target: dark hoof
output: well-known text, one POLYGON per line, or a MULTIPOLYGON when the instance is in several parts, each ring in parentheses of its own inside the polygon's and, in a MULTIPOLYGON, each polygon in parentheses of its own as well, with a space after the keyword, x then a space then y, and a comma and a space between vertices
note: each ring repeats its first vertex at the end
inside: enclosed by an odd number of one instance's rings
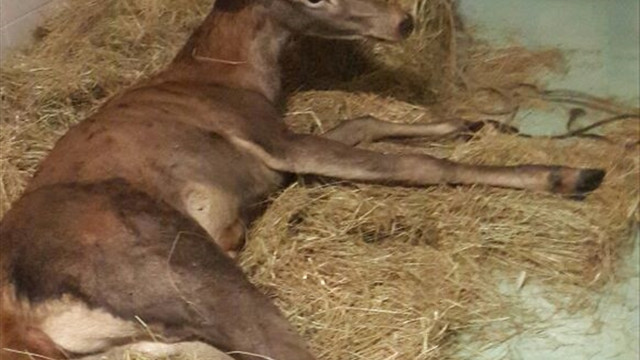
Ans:
POLYGON ((580 200, 584 199, 586 194, 587 194, 598 188, 601 184, 606 174, 605 170, 599 169, 585 169, 580 171, 576 183, 574 193, 571 197, 575 199, 580 200))
POLYGON ((465 124, 466 130, 472 133, 475 133, 479 131, 485 126, 485 122, 481 121, 477 121, 473 122, 466 122, 465 124))
POLYGON ((483 129, 486 125, 490 125, 494 129, 501 133, 510 134, 519 134, 519 130, 515 127, 493 120, 486 120, 482 121, 473 121, 475 122, 468 121, 465 123, 465 127, 468 132, 475 133, 483 129))
POLYGON ((499 132, 505 134, 519 134, 519 129, 515 127, 496 121, 492 120, 487 120, 488 123, 495 129, 499 132))
POLYGON ((479 131, 483 128, 485 124, 481 121, 473 122, 469 121, 465 121, 459 131, 454 133, 453 136, 458 139, 462 140, 464 142, 470 142, 473 138, 475 133, 479 131))

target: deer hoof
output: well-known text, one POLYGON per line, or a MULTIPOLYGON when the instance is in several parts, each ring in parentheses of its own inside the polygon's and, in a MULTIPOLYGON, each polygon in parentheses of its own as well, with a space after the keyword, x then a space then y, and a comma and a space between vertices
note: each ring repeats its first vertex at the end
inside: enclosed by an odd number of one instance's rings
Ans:
POLYGON ((599 169, 583 169, 578 174, 575 186, 574 193, 571 197, 575 199, 580 200, 584 199, 585 195, 589 193, 598 188, 601 184, 606 174, 605 170, 599 169))
MULTIPOLYGON (((486 120, 484 121, 466 121, 464 124, 464 129, 468 133, 476 133, 483 129, 485 126, 489 125, 500 133, 509 134, 513 134, 522 136, 517 128, 494 120, 486 120)), ((463 137, 465 141, 469 141, 472 137, 472 136, 466 133, 463 137)))
POLYGON ((474 121, 472 122, 466 122, 465 125, 466 130, 472 133, 475 133, 481 130, 487 124, 483 121, 474 121))
POLYGON ((552 166, 548 179, 550 186, 550 191, 554 193, 563 194, 568 197, 575 200, 584 200, 587 194, 598 188, 601 184, 606 174, 605 170, 599 169, 578 169, 559 166, 552 166))

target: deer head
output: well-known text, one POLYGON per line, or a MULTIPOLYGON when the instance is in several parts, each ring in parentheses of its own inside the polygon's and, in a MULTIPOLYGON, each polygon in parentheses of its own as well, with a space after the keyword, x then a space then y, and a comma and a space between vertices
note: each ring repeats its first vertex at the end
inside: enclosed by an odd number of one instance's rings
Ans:
POLYGON ((413 17, 399 7, 379 0, 264 0, 266 6, 277 20, 292 32, 327 38, 344 39, 350 39, 371 38, 386 41, 399 41, 409 36, 413 30, 414 24, 413 17))

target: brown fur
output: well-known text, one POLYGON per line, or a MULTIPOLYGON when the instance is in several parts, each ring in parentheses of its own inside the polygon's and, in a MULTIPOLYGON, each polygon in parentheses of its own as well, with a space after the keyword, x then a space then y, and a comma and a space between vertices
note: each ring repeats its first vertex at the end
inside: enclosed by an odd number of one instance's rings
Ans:
POLYGON ((31 354, 36 358, 39 356, 57 359, 65 358, 64 354, 47 335, 38 328, 38 322, 31 315, 24 305, 13 296, 14 292, 3 280, 4 285, 0 291, 0 359, 11 360, 25 358, 27 354, 31 354))
POLYGON ((278 57, 291 31, 346 38, 365 37, 399 40, 413 27, 410 17, 397 8, 368 0, 339 0, 314 5, 303 0, 221 0, 167 69, 107 102, 96 114, 71 129, 57 144, 42 164, 24 194, 0 223, 2 288, 12 300, 29 305, 17 313, 11 302, 2 301, 2 346, 61 357, 56 347, 78 354, 108 350, 112 346, 137 340, 144 335, 135 329, 134 317, 138 317, 169 342, 198 340, 236 354, 239 359, 253 359, 243 351, 282 360, 314 359, 307 347, 268 298, 258 292, 229 257, 241 248, 245 229, 260 212, 267 197, 287 183, 290 173, 311 174, 362 181, 415 185, 477 183, 526 189, 585 193, 598 186, 604 174, 600 171, 530 165, 513 167, 464 165, 423 155, 387 155, 352 147, 361 142, 400 136, 440 136, 468 129, 470 124, 457 121, 430 125, 393 125, 369 118, 349 121, 320 137, 292 133, 287 129, 274 105, 280 89, 278 57))

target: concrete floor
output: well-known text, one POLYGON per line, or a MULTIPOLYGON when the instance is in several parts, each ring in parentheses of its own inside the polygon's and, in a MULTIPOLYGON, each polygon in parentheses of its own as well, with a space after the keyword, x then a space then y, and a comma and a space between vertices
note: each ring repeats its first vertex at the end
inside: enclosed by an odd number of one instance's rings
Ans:
POLYGON ((41 24, 43 20, 57 8, 65 0, 0 0, 0 62, 12 50, 28 45, 32 41, 34 29, 41 24))
MULTIPOLYGON (((479 36, 495 44, 510 44, 516 42, 531 48, 559 47, 568 55, 569 69, 567 74, 551 76, 546 79, 548 88, 578 90, 602 97, 612 97, 631 106, 640 107, 640 0, 461 0, 461 10, 468 24, 476 29, 479 36)), ((541 299, 546 289, 528 285, 519 295, 525 307, 539 314, 555 314, 548 316, 549 322, 490 349, 480 349, 472 344, 461 349, 460 359, 515 359, 530 360, 537 359, 556 360, 590 359, 635 360, 640 359, 640 260, 638 248, 640 236, 636 235, 635 249, 625 262, 621 271, 629 275, 626 282, 609 286, 598 303, 598 310, 590 316, 558 313, 553 305, 541 299)), ((566 114, 538 111, 530 111, 519 115, 526 119, 524 131, 529 133, 550 134, 564 131, 564 123, 557 117, 566 118, 566 114)), ((514 291, 505 286, 505 292, 514 291)))

